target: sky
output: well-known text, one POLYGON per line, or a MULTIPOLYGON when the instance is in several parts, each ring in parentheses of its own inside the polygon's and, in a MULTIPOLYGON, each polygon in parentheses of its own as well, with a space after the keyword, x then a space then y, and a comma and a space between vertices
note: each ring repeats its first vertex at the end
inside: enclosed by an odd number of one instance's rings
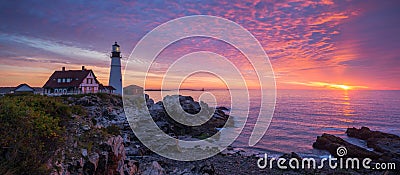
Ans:
MULTIPOLYGON (((125 79, 124 85, 140 83, 138 79, 148 70, 141 67, 144 60, 128 57, 141 38, 158 26, 173 19, 193 15, 209 15, 225 18, 239 24, 251 33, 257 39, 268 56, 273 69, 278 89, 365 89, 400 90, 400 37, 399 33, 400 29, 400 1, 339 0, 303 1, 298 0, 276 1, 116 1, 37 1, 4 1, 0 3, 0 86, 16 86, 22 83, 27 83, 32 86, 43 86, 51 74, 62 67, 69 69, 80 69, 83 64, 94 71, 100 82, 108 84, 111 45, 116 41, 121 45, 123 69, 128 60, 133 66, 124 71, 125 79)), ((146 88, 159 88, 166 70, 176 61, 189 53, 204 51, 216 53, 224 57, 239 69, 249 87, 256 88, 259 84, 256 78, 256 73, 252 65, 238 49, 225 42, 213 38, 195 37, 183 39, 172 44, 163 50, 152 64, 146 82, 146 88)), ((225 88, 223 78, 207 73, 199 73, 188 76, 179 71, 171 73, 169 80, 173 82, 182 82, 181 88, 225 88)), ((183 67, 206 68, 224 70, 227 64, 220 64, 218 58, 212 59, 200 57, 184 62, 183 67)), ((183 26, 184 30, 191 30, 194 26, 183 26)), ((217 31, 222 29, 212 28, 217 31)))

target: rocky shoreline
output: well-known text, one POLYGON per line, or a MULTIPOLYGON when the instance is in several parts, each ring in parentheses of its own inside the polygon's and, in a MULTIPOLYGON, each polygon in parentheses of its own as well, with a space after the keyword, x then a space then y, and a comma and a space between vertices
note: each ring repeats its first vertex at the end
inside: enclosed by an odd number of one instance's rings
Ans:
MULTIPOLYGON (((210 158, 198 161, 189 162, 172 160, 159 156, 148 149, 137 139, 129 126, 124 113, 121 97, 105 94, 95 94, 91 95, 63 97, 68 105, 81 105, 86 111, 85 115, 74 115, 68 124, 65 146, 58 149, 48 165, 54 175, 83 174, 144 174, 148 175, 167 174, 246 174, 396 174, 396 170, 389 171, 355 170, 330 169, 326 167, 322 169, 293 169, 281 170, 276 167, 261 169, 257 166, 257 161, 261 158, 254 155, 250 155, 241 150, 230 147, 226 150, 210 158)), ((329 151, 334 157, 339 146, 345 146, 348 150, 347 156, 360 158, 369 157, 375 162, 383 162, 388 161, 397 162, 398 169, 400 140, 398 136, 370 130, 364 127, 360 129, 349 128, 346 133, 351 137, 366 140, 368 147, 374 148, 373 152, 347 142, 340 138, 332 135, 326 134, 317 137, 316 141, 313 145, 314 148, 329 151)), ((197 140, 216 133, 218 128, 224 125, 229 117, 228 109, 222 107, 216 109, 211 120, 207 123, 206 127, 188 128, 172 121, 164 110, 162 102, 155 102, 146 95, 146 102, 153 119, 164 132, 177 137, 186 137, 190 136, 197 140)), ((179 96, 181 104, 186 112, 194 114, 200 111, 200 104, 188 96, 179 96)), ((292 158, 303 159, 295 153, 289 153, 281 156, 288 159, 292 158)))

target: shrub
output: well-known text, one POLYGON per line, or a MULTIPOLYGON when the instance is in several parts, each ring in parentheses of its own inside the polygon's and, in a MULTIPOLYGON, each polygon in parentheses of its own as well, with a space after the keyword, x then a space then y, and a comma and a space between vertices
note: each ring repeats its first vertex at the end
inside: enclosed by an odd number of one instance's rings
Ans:
POLYGON ((120 130, 119 127, 113 124, 114 125, 111 125, 106 128, 106 132, 109 134, 114 135, 119 135, 120 134, 120 130))
POLYGON ((48 159, 52 156, 59 145, 63 142, 64 129, 62 122, 71 116, 72 112, 71 108, 62 102, 59 98, 34 95, 21 95, 19 96, 5 96, 0 99, 0 133, 1 137, 0 142, 0 174, 48 174, 45 164, 48 159))

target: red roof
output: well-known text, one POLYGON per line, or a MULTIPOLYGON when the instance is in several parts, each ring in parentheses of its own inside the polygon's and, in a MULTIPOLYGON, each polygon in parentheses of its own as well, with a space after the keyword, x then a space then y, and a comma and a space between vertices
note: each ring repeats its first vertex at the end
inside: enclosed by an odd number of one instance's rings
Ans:
POLYGON ((92 70, 88 70, 84 69, 86 70, 73 70, 59 71, 55 71, 50 77, 43 87, 44 88, 51 88, 70 87, 79 87, 79 86, 82 82, 88 75, 91 72, 96 82, 99 83, 96 78, 92 70), (71 82, 64 82, 58 83, 58 79, 62 79, 63 78, 70 78, 72 79, 71 82))

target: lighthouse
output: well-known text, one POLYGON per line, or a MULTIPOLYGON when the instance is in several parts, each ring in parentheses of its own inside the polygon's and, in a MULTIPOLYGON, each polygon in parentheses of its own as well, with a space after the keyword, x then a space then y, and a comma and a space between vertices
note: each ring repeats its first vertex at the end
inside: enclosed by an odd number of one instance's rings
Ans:
POLYGON ((117 94, 122 95, 122 84, 121 65, 121 57, 120 46, 119 46, 116 41, 114 45, 112 45, 111 60, 111 64, 109 82, 109 86, 111 86, 115 88, 116 89, 115 92, 117 94))

